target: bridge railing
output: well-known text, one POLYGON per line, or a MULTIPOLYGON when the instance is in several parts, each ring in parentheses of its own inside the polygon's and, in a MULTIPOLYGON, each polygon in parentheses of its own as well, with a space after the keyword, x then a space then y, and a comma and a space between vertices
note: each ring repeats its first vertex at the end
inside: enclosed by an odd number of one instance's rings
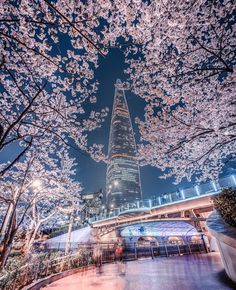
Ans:
POLYGON ((200 196, 214 195, 218 193, 225 187, 236 187, 236 179, 235 175, 231 175, 220 179, 218 182, 210 182, 184 189, 178 189, 177 191, 170 193, 162 194, 151 199, 147 199, 139 200, 132 202, 128 202, 122 205, 118 208, 114 208, 109 211, 104 210, 104 211, 90 219, 91 223, 98 221, 107 219, 117 217, 121 214, 130 212, 134 212, 136 210, 149 210, 152 208, 158 207, 189 199, 197 198, 200 196))

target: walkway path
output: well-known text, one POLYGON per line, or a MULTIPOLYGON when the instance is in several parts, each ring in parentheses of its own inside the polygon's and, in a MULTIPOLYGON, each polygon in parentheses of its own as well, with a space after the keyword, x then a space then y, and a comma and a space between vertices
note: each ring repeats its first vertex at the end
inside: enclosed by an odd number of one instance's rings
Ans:
POLYGON ((162 258, 156 258, 153 260, 139 260, 126 263, 126 271, 125 275, 121 275, 118 264, 108 264, 103 266, 102 273, 98 274, 95 269, 72 275, 57 281, 42 289, 47 290, 93 290, 97 289, 102 290, 212 290, 236 289, 236 284, 233 284, 226 276, 218 253, 210 253, 212 254, 193 255, 176 257, 162 258))

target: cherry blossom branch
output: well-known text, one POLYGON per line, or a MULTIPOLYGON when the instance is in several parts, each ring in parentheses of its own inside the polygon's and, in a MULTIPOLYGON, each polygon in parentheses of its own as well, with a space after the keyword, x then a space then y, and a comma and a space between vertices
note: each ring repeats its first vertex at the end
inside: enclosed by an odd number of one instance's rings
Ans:
MULTIPOLYGON (((188 165, 196 163, 208 155, 210 156, 210 155, 218 146, 221 147, 236 140, 236 138, 232 139, 232 140, 220 143, 218 142, 208 150, 202 155, 200 155, 200 157, 194 160, 193 160, 186 165, 186 166, 190 166, 188 165)), ((209 160, 209 157, 208 158, 209 160)))
POLYGON ((35 95, 29 103, 25 108, 20 114, 18 117, 7 129, 0 140, 0 149, 2 149, 2 145, 7 137, 9 133, 14 127, 17 124, 22 120, 25 115, 30 109, 36 99, 44 89, 45 88, 47 83, 45 83, 35 95))
POLYGON ((214 51, 209 49, 200 42, 197 38, 192 35, 191 37, 199 44, 202 49, 213 55, 222 62, 225 66, 228 72, 233 72, 233 69, 228 66, 228 65, 221 56, 214 52, 214 51))
MULTIPOLYGON (((64 25, 68 25, 68 23, 66 22, 58 23, 45 21, 41 19, 42 20, 27 19, 24 15, 25 19, 25 22, 30 23, 41 25, 58 26, 64 25)), ((77 24, 87 22, 94 21, 97 19, 92 17, 90 18, 77 21, 73 21, 70 23, 77 24)), ((0 19, 0 23, 11 23, 20 22, 20 19, 6 19, 2 18, 4 19, 0 19)))
POLYGON ((73 28, 85 39, 104 57, 105 57, 105 55, 98 46, 83 33, 64 15, 53 5, 47 0, 42 0, 47 3, 49 7, 50 7, 58 14, 73 28))
POLYGON ((21 152, 13 161, 11 161, 9 165, 2 170, 0 172, 0 176, 2 176, 17 162, 21 159, 30 148, 32 146, 33 138, 34 137, 32 137, 29 142, 25 140, 26 143, 28 143, 28 146, 22 151, 21 152))
POLYGON ((26 45, 26 44, 15 37, 11 35, 7 35, 6 33, 2 32, 0 32, 1 35, 8 39, 14 40, 16 42, 29 50, 30 50, 46 59, 47 60, 54 65, 63 70, 64 70, 64 69, 60 67, 57 63, 52 60, 46 55, 34 48, 32 48, 26 45))
POLYGON ((5 68, 8 73, 11 77, 16 86, 21 93, 26 99, 29 103, 30 101, 30 100, 27 94, 26 95, 20 86, 19 86, 17 81, 12 72, 5 66, 5 68))
POLYGON ((48 127, 47 128, 42 126, 35 123, 33 123, 24 121, 21 123, 26 124, 42 129, 51 133, 57 137, 67 146, 72 148, 79 152, 83 155, 87 157, 91 157, 89 156, 91 155, 79 149, 75 146, 66 141, 66 139, 65 139, 56 132, 50 129, 50 126, 48 127))

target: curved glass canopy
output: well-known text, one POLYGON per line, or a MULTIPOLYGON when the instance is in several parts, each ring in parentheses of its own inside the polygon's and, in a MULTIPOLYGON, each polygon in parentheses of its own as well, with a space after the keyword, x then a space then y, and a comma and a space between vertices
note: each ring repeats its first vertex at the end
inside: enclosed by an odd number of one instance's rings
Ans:
POLYGON ((138 223, 136 224, 127 226, 122 228, 120 233, 122 237, 123 237, 137 236, 135 237, 143 236, 163 237, 168 236, 188 236, 199 235, 198 231, 190 224, 186 222, 180 221, 157 221, 155 222, 138 223))

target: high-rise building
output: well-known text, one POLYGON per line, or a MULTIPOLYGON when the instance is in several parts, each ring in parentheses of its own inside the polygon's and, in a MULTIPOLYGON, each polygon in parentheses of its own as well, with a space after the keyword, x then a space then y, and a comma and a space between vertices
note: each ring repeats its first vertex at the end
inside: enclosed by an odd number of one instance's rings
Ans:
POLYGON ((122 82, 118 79, 115 84, 115 91, 113 107, 110 130, 108 154, 109 162, 107 168, 106 185, 107 203, 108 209, 116 208, 127 202, 132 202, 141 198, 141 193, 140 172, 137 158, 136 145, 131 121, 128 107, 122 82))

